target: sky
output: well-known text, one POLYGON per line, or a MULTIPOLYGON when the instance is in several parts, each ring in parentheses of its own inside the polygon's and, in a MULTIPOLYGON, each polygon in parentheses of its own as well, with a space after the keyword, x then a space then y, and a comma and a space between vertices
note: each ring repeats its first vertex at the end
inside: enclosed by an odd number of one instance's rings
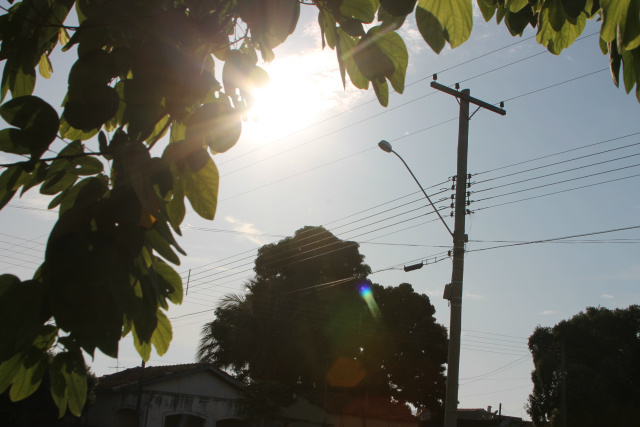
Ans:
MULTIPOLYGON (((162 358, 153 352, 149 365, 193 363, 202 325, 213 318, 213 310, 223 294, 243 291, 256 251, 263 244, 278 241, 306 225, 322 225, 342 239, 356 241, 373 273, 369 279, 386 287, 410 282, 416 291, 428 295, 436 310, 437 322, 449 327, 449 308, 441 293, 451 278, 451 260, 442 258, 453 243, 400 160, 376 147, 381 138, 391 142, 439 207, 450 205, 451 176, 455 175, 458 131, 458 105, 455 98, 429 88, 434 72, 441 84, 471 89, 471 95, 492 104, 505 101, 506 116, 479 109, 470 122, 468 165, 472 184, 466 230, 469 237, 465 262, 459 399, 461 408, 502 407, 502 414, 528 418, 525 409, 533 366, 526 341, 537 326, 551 326, 591 306, 623 308, 640 303, 640 191, 640 106, 636 98, 613 86, 607 60, 598 47, 597 23, 589 22, 580 40, 556 57, 537 44, 531 27, 520 37, 511 37, 505 27, 485 22, 476 10, 472 37, 462 47, 434 54, 422 39, 411 17, 400 31, 410 51, 405 93, 391 94, 388 108, 380 107, 372 90, 343 89, 334 51, 322 48, 314 9, 305 6, 297 29, 268 65, 260 62, 272 78, 244 125, 240 141, 230 151, 213 157, 221 173, 218 211, 213 223, 188 212, 179 244, 189 253, 176 268, 190 288, 182 305, 168 310, 175 332, 170 349, 162 358), (425 261, 424 268, 404 273, 403 266, 425 261)), ((3 272, 29 279, 42 259, 47 237, 57 215, 46 209, 50 199, 32 190, 0 211, 0 264, 3 272)), ((35 94, 59 106, 66 88, 66 76, 73 60, 54 52, 52 80, 39 79, 35 94)), ((96 352, 95 360, 88 360, 96 374, 103 375, 141 364, 129 336, 122 341, 117 361, 96 352)), ((441 211, 452 230, 450 208, 441 211)))

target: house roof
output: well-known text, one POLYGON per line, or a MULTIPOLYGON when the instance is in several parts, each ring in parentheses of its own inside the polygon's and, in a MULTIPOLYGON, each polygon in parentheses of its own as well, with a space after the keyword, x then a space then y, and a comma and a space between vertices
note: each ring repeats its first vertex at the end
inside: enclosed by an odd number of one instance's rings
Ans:
MULTIPOLYGON (((175 377, 188 375, 199 372, 209 372, 232 386, 238 388, 243 388, 245 384, 235 379, 225 372, 208 363, 194 363, 190 364, 159 366, 146 366, 144 369, 144 383, 149 384, 175 377)), ((97 391, 113 391, 125 388, 137 386, 140 378, 140 368, 131 368, 120 372, 100 377, 97 387, 97 391)))

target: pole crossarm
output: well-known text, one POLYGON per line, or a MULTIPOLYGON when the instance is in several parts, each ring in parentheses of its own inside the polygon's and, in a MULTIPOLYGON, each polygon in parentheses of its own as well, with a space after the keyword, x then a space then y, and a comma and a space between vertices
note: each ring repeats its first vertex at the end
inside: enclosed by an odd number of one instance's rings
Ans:
POLYGON ((457 98, 466 100, 470 103, 474 104, 491 111, 501 115, 506 115, 506 110, 495 106, 464 93, 448 87, 438 83, 434 81, 430 83, 431 87, 451 95, 457 98))

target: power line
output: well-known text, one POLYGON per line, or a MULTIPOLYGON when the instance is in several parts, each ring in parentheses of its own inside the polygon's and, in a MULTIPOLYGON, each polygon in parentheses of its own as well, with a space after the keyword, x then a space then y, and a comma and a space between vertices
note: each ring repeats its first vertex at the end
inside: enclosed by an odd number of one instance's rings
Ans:
POLYGON ((567 153, 581 150, 603 144, 627 138, 633 136, 640 135, 640 132, 637 132, 625 135, 590 144, 566 150, 522 161, 507 165, 484 171, 475 173, 474 172, 473 176, 489 173, 500 170, 540 160, 547 158, 556 156, 567 153))
POLYGON ((475 202, 479 202, 509 195, 518 194, 522 192, 534 190, 560 184, 601 175, 637 167, 640 166, 640 164, 635 164, 633 165, 627 166, 604 171, 577 177, 541 185, 534 187, 519 190, 511 192, 483 198, 475 201, 475 202))
MULTIPOLYGON (((480 181, 474 182, 474 185, 508 177, 528 172, 571 162, 608 153, 619 150, 640 145, 640 142, 632 144, 598 152, 561 161, 544 165, 537 167, 519 171, 480 181)), ((570 171, 585 167, 591 166, 636 156, 640 154, 633 154, 614 159, 588 165, 573 169, 569 169, 565 171, 570 171)))
POLYGON ((543 243, 559 240, 569 239, 573 238, 604 234, 615 232, 624 231, 635 229, 640 229, 640 225, 633 226, 620 228, 587 233, 578 234, 574 235, 545 239, 523 242, 507 244, 496 246, 484 248, 467 250, 468 253, 473 252, 477 252, 496 249, 508 247, 520 246, 525 245, 543 243))
POLYGON ((633 178, 640 177, 640 174, 637 174, 628 176, 609 180, 591 184, 581 186, 563 190, 553 192, 529 197, 512 201, 506 202, 484 207, 477 208, 473 211, 478 211, 507 205, 521 202, 540 198, 563 193, 577 190, 620 181, 633 178))

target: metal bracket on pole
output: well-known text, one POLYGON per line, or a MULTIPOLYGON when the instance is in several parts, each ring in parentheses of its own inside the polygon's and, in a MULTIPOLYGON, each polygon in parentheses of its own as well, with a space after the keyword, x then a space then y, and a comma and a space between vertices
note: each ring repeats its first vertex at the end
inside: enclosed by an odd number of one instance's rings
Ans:
POLYGON ((434 81, 429 85, 433 88, 441 91, 451 95, 459 99, 462 99, 486 109, 501 115, 506 115, 506 110, 495 106, 486 102, 470 96, 470 95, 464 93, 448 87, 434 81))

